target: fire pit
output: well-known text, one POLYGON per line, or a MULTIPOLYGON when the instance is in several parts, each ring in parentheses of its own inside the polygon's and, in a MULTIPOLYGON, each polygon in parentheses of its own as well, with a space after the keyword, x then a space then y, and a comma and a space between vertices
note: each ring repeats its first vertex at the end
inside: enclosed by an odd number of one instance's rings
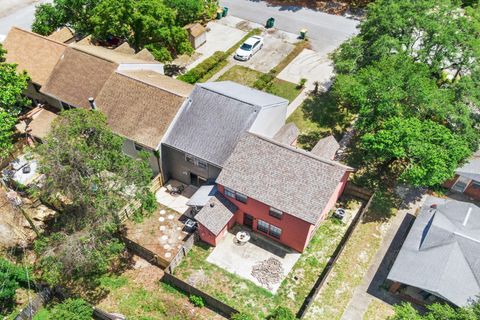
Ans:
POLYGON ((236 235, 235 237, 237 244, 242 245, 243 245, 249 241, 251 237, 249 233, 246 231, 239 231, 236 235))

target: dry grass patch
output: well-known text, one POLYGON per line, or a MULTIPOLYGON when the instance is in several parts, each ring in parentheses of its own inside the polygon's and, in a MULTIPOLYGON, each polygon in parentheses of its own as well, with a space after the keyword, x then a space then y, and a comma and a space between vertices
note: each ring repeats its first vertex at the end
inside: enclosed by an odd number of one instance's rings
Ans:
POLYGON ((392 306, 385 303, 379 300, 375 299, 373 299, 370 303, 366 312, 364 316, 363 320, 386 320, 390 317, 394 315, 394 309, 392 306))

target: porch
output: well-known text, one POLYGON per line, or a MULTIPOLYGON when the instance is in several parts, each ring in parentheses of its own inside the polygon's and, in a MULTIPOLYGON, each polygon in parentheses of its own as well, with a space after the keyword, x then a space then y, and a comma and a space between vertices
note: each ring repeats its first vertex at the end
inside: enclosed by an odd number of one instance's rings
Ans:
POLYGON ((275 241, 242 226, 237 225, 229 231, 208 256, 207 261, 229 272, 237 275, 245 279, 249 280, 275 294, 283 281, 291 270, 301 255, 301 254, 275 241), (235 235, 240 231, 246 231, 250 236, 250 240, 240 245, 235 235))
POLYGON ((179 213, 188 217, 191 209, 187 204, 189 200, 198 189, 199 188, 192 185, 183 184, 176 180, 170 180, 157 191, 155 195, 158 202, 163 205, 179 213), (172 194, 168 189, 175 188, 179 190, 183 189, 182 193, 176 194, 172 194))

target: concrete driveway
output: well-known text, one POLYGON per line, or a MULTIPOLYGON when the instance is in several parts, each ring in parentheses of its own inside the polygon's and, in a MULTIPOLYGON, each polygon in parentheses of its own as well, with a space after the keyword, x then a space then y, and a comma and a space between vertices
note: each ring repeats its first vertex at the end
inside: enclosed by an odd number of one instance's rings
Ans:
POLYGON ((225 6, 229 8, 229 13, 237 17, 264 25, 267 19, 271 17, 275 18, 275 27, 281 30, 296 34, 298 34, 300 29, 304 28, 308 28, 308 36, 312 44, 312 48, 316 51, 325 53, 330 52, 347 39, 357 32, 356 28, 358 21, 305 8, 289 6, 269 6, 265 1, 235 0, 220 0, 220 5, 225 6))
POLYGON ((42 3, 48 3, 53 1, 51 0, 0 0, 0 35, 6 35, 12 26, 16 26, 25 29, 30 30, 34 18, 35 6, 42 3))

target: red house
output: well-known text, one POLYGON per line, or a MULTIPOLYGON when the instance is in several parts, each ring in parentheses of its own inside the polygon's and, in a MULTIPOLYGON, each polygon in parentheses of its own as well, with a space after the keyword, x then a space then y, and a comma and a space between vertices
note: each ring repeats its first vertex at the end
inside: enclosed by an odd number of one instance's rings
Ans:
POLYGON ((246 226, 295 250, 301 252, 306 248, 316 228, 334 205, 342 193, 352 169, 337 162, 321 158, 309 152, 294 148, 254 134, 245 134, 238 143, 233 153, 227 161, 217 180, 218 191, 195 217, 199 224, 199 235, 202 240, 215 246, 235 223, 246 226))
POLYGON ((476 200, 480 200, 480 151, 477 151, 466 164, 456 170, 456 174, 454 178, 445 182, 443 186, 454 192, 466 194, 465 195, 476 200))

